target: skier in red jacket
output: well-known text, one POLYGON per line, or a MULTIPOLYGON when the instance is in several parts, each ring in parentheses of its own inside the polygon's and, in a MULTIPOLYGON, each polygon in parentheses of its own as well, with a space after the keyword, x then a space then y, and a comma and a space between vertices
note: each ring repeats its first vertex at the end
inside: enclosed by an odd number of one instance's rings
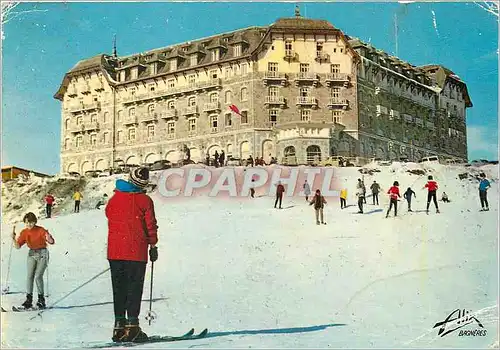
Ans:
POLYGON ((388 210, 386 214, 386 218, 388 217, 393 205, 394 205, 394 216, 397 216, 397 208, 398 198, 400 198, 399 185, 398 181, 393 182, 393 186, 389 189, 387 193, 390 195, 390 205, 388 210))
POLYGON ((278 181, 278 183, 276 191, 276 198, 274 206, 275 209, 279 201, 279 209, 282 209, 282 202, 283 194, 285 190, 284 186, 282 185, 280 181, 278 181))
POLYGON ((55 200, 55 198, 49 193, 44 197, 44 201, 46 202, 46 218, 50 218, 51 216, 51 212, 53 204, 55 200))
POLYGON ((423 189, 427 188, 428 190, 427 203, 426 212, 428 215, 431 199, 432 199, 435 205, 436 209, 436 213, 440 213, 438 206, 436 195, 436 192, 438 188, 438 186, 437 182, 433 180, 433 176, 429 174, 427 183, 423 188, 423 189))
POLYGON ((148 337, 139 326, 139 317, 146 267, 148 259, 148 245, 150 261, 155 262, 158 256, 156 244, 158 240, 157 233, 158 228, 152 199, 144 193, 144 189, 149 183, 149 170, 145 168, 136 168, 130 172, 129 181, 117 180, 114 194, 109 201, 105 210, 108 221, 108 243, 107 256, 110 266, 113 292, 115 323, 112 340, 116 342, 128 341, 139 342, 147 341, 148 337))

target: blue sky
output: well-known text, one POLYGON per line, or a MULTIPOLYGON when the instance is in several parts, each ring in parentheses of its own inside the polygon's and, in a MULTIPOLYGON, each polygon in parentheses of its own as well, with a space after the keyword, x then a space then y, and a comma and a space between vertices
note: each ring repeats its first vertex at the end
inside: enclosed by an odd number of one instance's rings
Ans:
MULTIPOLYGON (((60 132, 60 101, 53 99, 65 73, 81 59, 104 53, 111 54, 113 33, 117 33, 118 55, 127 55, 249 26, 272 24, 277 18, 294 16, 295 3, 162 3, 155 2, 92 3, 24 3, 15 8, 16 12, 25 11, 8 22, 4 27, 2 93, 2 165, 14 165, 52 174, 59 172, 60 132)), ((347 34, 370 42, 376 47, 391 53, 395 52, 393 15, 397 12, 400 26, 398 51, 399 57, 416 65, 439 63, 451 69, 466 82, 474 105, 467 113, 469 159, 485 158, 498 160, 498 24, 496 18, 472 3, 413 3, 404 5, 396 3, 300 3, 301 14, 307 17, 327 20, 347 34), (435 14, 435 27, 432 10, 435 14)))

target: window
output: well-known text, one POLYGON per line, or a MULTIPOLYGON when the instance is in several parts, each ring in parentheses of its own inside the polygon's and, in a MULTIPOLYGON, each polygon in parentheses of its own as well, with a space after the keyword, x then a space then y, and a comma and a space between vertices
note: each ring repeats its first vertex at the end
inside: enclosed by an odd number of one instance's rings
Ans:
POLYGON ((98 114, 94 113, 92 114, 91 115, 91 123, 96 123, 97 121, 97 115, 98 114))
POLYGON ((135 108, 130 108, 129 111, 129 118, 134 118, 135 116, 135 108))
POLYGON ((154 104, 150 104, 148 107, 148 115, 154 115, 155 110, 155 106, 154 104))
POLYGON ((211 69, 209 78, 212 79, 217 79, 218 77, 217 70, 212 70, 211 69))
POLYGON ((270 86, 269 89, 269 96, 271 97, 275 97, 279 96, 279 88, 276 86, 270 86))
POLYGON ((307 87, 303 87, 301 88, 300 89, 300 97, 308 97, 309 95, 309 89, 307 87))
POLYGON ((196 130, 196 118, 190 118, 188 122, 189 122, 189 132, 195 132, 196 130))
POLYGON ((175 123, 173 122, 168 122, 167 125, 167 134, 171 135, 175 134, 175 123))
POLYGON ((197 65, 197 60, 198 62, 197 56, 198 55, 194 54, 190 56, 190 66, 194 66, 197 65))
POLYGON ((69 149, 69 145, 70 141, 68 138, 66 138, 64 144, 64 149, 67 149, 65 150, 69 149))
POLYGON ((167 87, 170 88, 175 88, 175 79, 169 79, 167 82, 167 87))
POLYGON ((236 57, 241 56, 241 45, 235 45, 233 48, 233 55, 236 57))
POLYGON ((168 100, 167 107, 169 109, 174 109, 176 108, 175 103, 175 101, 174 100, 170 100, 169 102, 168 100))
POLYGON ((109 144, 109 132, 104 132, 103 137, 103 143, 105 144, 109 144))
POLYGON ((232 117, 231 113, 226 113, 225 116, 225 123, 226 127, 228 127, 232 126, 232 117))
POLYGON ((309 64, 307 63, 300 63, 300 72, 303 73, 309 72, 309 64))
POLYGON ((269 122, 273 125, 277 124, 278 110, 274 109, 271 109, 270 111, 269 109, 269 122))
POLYGON ((246 101, 248 97, 247 95, 248 93, 248 89, 246 87, 242 87, 244 88, 241 88, 240 99, 242 101, 246 101))
POLYGON ((97 144, 97 135, 95 134, 91 134, 90 137, 90 143, 93 147, 94 146, 97 144))
POLYGON ((248 73, 248 67, 247 63, 242 63, 241 66, 241 75, 247 75, 248 73))
POLYGON ((225 70, 225 77, 226 79, 231 77, 231 67, 226 67, 225 70))
POLYGON ((240 122, 242 124, 247 124, 248 122, 248 111, 244 110, 246 111, 241 111, 241 115, 240 122))
POLYGON ((82 116, 78 116, 76 120, 76 124, 78 125, 82 125, 83 123, 83 118, 82 116))
POLYGON ((155 126, 153 125, 148 125, 147 130, 147 135, 148 139, 150 139, 154 138, 155 134, 155 126))
POLYGON ((335 99, 338 99, 340 96, 340 89, 339 87, 335 87, 331 89, 331 97, 335 99))
POLYGON ((268 71, 270 71, 277 72, 278 70, 278 63, 274 62, 268 62, 268 71))
POLYGON ((188 98, 188 107, 196 106, 196 97, 194 96, 192 96, 188 98))
POLYGON ((70 121, 71 120, 67 119, 65 121, 65 130, 68 130, 69 125, 70 121))
POLYGON ((119 130, 117 133, 117 143, 122 143, 123 141, 123 131, 119 130))
POLYGON ((214 103, 218 102, 218 93, 214 93, 210 94, 210 103, 214 103))
POLYGON ((188 85, 193 86, 196 84, 196 75, 194 74, 188 76, 188 85))
POLYGON ((218 61, 219 59, 219 50, 217 49, 213 50, 212 49, 211 56, 212 62, 218 61))
POLYGON ((177 59, 172 59, 174 60, 170 60, 170 71, 172 72, 176 70, 177 70, 177 59))
POLYGON ((105 112, 103 116, 103 123, 107 123, 109 119, 109 112, 105 112))
POLYGON ((117 113, 117 120, 118 122, 122 121, 123 115, 123 111, 121 110, 120 109, 117 113))
POLYGON ((218 128, 218 116, 214 115, 216 116, 211 116, 210 119, 211 132, 217 132, 218 128))
POLYGON ((83 144, 83 137, 81 136, 77 136, 76 139, 76 147, 78 148, 82 146, 83 144))
POLYGON ((231 91, 226 91, 225 94, 225 102, 226 104, 230 104, 231 102, 231 91))
POLYGON ((331 73, 336 74, 340 73, 340 64, 331 64, 331 73))
POLYGON ((341 111, 333 111, 333 122, 336 123, 341 123, 341 111))
POLYGON ((317 54, 320 55, 323 49, 323 43, 321 42, 317 42, 316 46, 317 45, 316 51, 317 49, 317 54))
POLYGON ((128 131, 128 140, 131 141, 135 140, 136 138, 136 129, 134 128, 130 128, 128 131))
POLYGON ((311 110, 301 110, 301 121, 310 121, 311 119, 311 110))
POLYGON ((290 41, 286 41, 285 44, 285 55, 287 56, 291 56, 293 53, 293 49, 292 42, 290 41))
POLYGON ((149 84, 148 89, 149 87, 149 91, 154 92, 155 90, 155 85, 153 84, 149 84))

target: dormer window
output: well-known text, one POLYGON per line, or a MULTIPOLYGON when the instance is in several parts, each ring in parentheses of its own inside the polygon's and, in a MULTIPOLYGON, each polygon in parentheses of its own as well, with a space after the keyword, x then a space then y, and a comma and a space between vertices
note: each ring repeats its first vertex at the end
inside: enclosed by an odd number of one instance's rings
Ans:
POLYGON ((233 55, 236 57, 241 56, 241 45, 238 44, 233 47, 233 55))
POLYGON ((213 50, 212 50, 211 54, 212 62, 218 61, 219 59, 219 49, 215 49, 213 50))
POLYGON ((174 59, 170 60, 170 71, 172 72, 177 70, 177 59, 174 59))
POLYGON ((194 54, 190 56, 190 66, 196 66, 198 63, 198 58, 196 54, 194 54))

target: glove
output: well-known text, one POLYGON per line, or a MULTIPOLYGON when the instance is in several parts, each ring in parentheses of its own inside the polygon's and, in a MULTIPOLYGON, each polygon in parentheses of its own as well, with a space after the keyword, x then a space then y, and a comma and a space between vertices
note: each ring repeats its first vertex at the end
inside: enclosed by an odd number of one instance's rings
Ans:
POLYGON ((154 247, 150 247, 149 254, 150 260, 151 262, 155 262, 158 258, 158 251, 156 246, 154 247))

